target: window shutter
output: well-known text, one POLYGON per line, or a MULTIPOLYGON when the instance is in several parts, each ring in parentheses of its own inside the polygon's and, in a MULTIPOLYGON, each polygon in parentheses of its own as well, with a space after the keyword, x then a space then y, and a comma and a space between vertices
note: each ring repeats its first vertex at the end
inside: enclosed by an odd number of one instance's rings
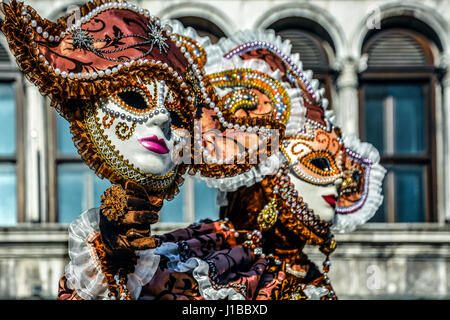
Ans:
POLYGON ((389 30, 376 35, 374 39, 368 43, 367 47, 364 51, 368 53, 368 67, 373 68, 424 67, 432 65, 431 57, 425 51, 423 44, 426 40, 422 39, 423 37, 410 31, 400 30, 389 30))
POLYGON ((300 53, 300 59, 302 62, 305 70, 310 69, 316 70, 315 69, 327 67, 329 63, 327 56, 323 48, 319 39, 313 35, 301 30, 289 29, 285 29, 278 32, 282 39, 289 39, 292 44, 292 53, 300 53))

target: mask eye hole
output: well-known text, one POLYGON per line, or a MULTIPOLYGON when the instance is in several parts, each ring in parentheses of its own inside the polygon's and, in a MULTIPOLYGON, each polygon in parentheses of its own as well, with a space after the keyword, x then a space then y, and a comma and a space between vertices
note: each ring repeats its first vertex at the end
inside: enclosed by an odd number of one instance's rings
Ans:
POLYGON ((314 158, 309 161, 310 163, 311 164, 320 170, 327 172, 331 170, 332 170, 331 164, 330 163, 328 159, 324 157, 317 157, 315 158, 314 158))
POLYGON ((153 99, 151 95, 148 91, 145 85, 139 83, 125 88, 114 95, 114 99, 119 103, 121 107, 125 108, 129 111, 138 113, 142 113, 147 112, 154 107, 153 99))
POLYGON ((141 94, 135 91, 122 91, 124 92, 120 92, 117 94, 120 99, 128 105, 132 107, 137 109, 142 110, 148 109, 147 103, 144 98, 141 94))
POLYGON ((337 166, 335 161, 334 156, 327 151, 313 151, 299 159, 302 164, 308 169, 318 175, 325 177, 329 177, 337 175, 340 171, 337 166))
POLYGON ((168 121, 161 126, 161 130, 162 130, 164 135, 167 140, 170 140, 172 136, 172 130, 171 123, 172 122, 168 121))

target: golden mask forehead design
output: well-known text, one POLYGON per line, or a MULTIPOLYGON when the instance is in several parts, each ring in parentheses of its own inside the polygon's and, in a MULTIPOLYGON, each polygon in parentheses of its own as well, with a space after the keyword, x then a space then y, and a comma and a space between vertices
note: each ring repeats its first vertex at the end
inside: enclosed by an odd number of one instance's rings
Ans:
POLYGON ((345 155, 344 147, 338 131, 326 120, 326 127, 311 120, 307 120, 303 130, 293 137, 287 138, 282 145, 282 151, 288 159, 295 174, 300 178, 310 183, 323 185, 332 183, 337 179, 343 176, 342 162, 345 155))
POLYGON ((232 114, 236 116, 236 112, 240 110, 247 110, 247 116, 254 117, 271 115, 274 119, 280 123, 285 124, 289 118, 290 108, 290 100, 286 90, 278 81, 263 73, 255 70, 243 68, 244 69, 234 69, 212 74, 207 76, 208 79, 213 86, 223 89, 228 88, 234 89, 222 99, 223 108, 232 114))

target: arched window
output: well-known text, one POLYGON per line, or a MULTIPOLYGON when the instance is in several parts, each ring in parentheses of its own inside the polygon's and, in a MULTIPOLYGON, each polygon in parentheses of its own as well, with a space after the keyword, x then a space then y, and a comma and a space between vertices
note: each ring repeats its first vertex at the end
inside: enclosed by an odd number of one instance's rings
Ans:
POLYGON ((303 70, 313 70, 315 80, 319 80, 321 86, 325 88, 325 96, 330 102, 330 107, 332 103, 333 82, 335 77, 335 72, 330 66, 334 57, 334 45, 332 39, 323 27, 308 19, 295 17, 281 19, 270 25, 267 29, 273 29, 283 40, 290 39, 292 46, 292 53, 298 53, 303 64, 303 70))
POLYGON ((174 18, 182 23, 184 27, 191 27, 196 30, 199 35, 203 37, 209 37, 212 43, 217 43, 221 37, 225 37, 225 33, 214 23, 206 19, 198 17, 192 16, 185 16, 181 17, 174 18))
MULTIPOLYGON (((434 123, 435 111, 435 88, 437 81, 438 71, 435 67, 435 53, 439 51, 439 44, 422 32, 418 32, 411 28, 406 29, 396 24, 386 24, 377 32, 373 32, 366 37, 362 51, 367 57, 367 69, 361 74, 360 91, 360 133, 362 140, 372 143, 380 152, 382 165, 388 170, 383 186, 384 202, 371 222, 437 222, 436 207, 436 194, 435 190, 436 176, 435 170, 436 160, 434 123)), ((427 30, 424 26, 419 30, 427 30)))

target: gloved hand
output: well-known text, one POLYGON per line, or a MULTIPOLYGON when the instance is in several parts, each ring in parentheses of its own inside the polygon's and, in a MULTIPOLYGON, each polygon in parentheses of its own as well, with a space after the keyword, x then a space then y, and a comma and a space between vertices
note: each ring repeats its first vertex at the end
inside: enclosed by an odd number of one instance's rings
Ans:
POLYGON ((150 224, 158 222, 158 212, 162 209, 163 199, 153 196, 149 196, 143 187, 132 181, 127 181, 124 188, 119 185, 114 185, 106 190, 102 198, 100 210, 100 229, 101 237, 105 250, 108 255, 118 259, 134 255, 134 250, 142 250, 157 247, 159 239, 151 237, 150 224))

